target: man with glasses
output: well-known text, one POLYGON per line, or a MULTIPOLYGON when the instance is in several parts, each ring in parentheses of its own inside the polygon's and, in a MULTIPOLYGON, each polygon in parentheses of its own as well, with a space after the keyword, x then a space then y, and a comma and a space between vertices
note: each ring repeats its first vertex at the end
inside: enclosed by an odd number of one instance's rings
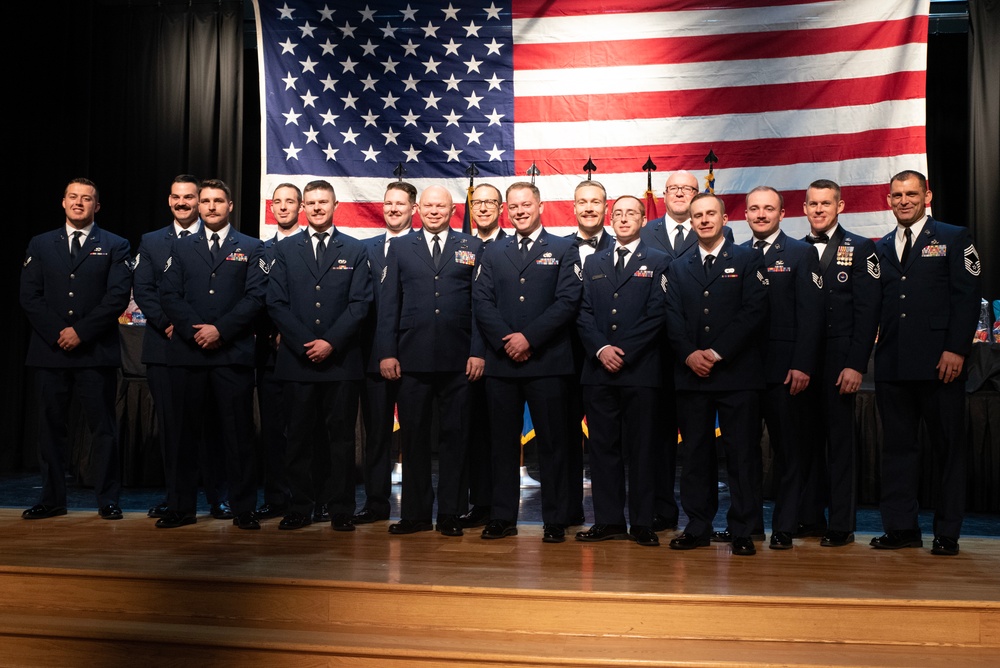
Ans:
POLYGON ((491 520, 482 533, 483 539, 498 539, 518 534, 516 526, 520 498, 519 459, 523 409, 526 401, 531 412, 539 445, 543 526, 543 541, 556 543, 565 541, 565 530, 580 508, 569 508, 569 448, 579 448, 571 429, 572 418, 569 401, 573 369, 573 357, 570 330, 580 305, 582 276, 577 249, 570 239, 551 235, 542 228, 541 216, 544 208, 536 185, 517 181, 506 190, 508 215, 517 232, 512 238, 490 245, 480 261, 473 290, 475 315, 485 342, 487 394, 491 411, 493 488, 491 520))
MULTIPOLYGON (((490 520, 492 488, 492 469, 490 459, 490 428, 488 404, 484 380, 480 379, 470 384, 469 404, 475 418, 471 427, 467 457, 469 511, 458 518, 463 528, 484 527, 490 520)), ((502 209, 502 194, 496 186, 483 182, 474 189, 470 202, 470 217, 474 226, 473 235, 483 242, 484 251, 488 245, 507 237, 506 232, 498 226, 502 209)))
MULTIPOLYGON (((692 228, 689 211, 690 203, 699 190, 698 178, 687 170, 679 170, 670 174, 666 182, 663 199, 666 212, 664 216, 648 222, 643 228, 640 235, 643 241, 650 247, 665 251, 671 258, 675 258, 697 245, 697 237, 692 228)), ((722 232, 727 240, 733 241, 732 231, 727 225, 722 232)))
POLYGON ((646 546, 659 546, 659 540, 653 529, 657 438, 662 372, 659 340, 665 317, 668 258, 665 253, 648 248, 638 235, 645 221, 645 206, 634 196, 622 196, 614 204, 611 221, 616 237, 615 247, 593 254, 584 265, 583 297, 577 324, 585 355, 581 380, 590 433, 590 460, 595 523, 589 530, 576 533, 576 539, 584 542, 629 539, 646 546), (626 530, 625 518, 626 496, 630 529, 626 530))

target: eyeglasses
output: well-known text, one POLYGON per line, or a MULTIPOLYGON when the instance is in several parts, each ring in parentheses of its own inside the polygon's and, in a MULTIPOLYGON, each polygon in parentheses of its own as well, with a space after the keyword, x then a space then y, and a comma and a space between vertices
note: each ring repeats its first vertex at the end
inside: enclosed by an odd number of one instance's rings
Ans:
POLYGON ((499 207, 500 202, 495 199, 482 199, 480 200, 471 200, 470 203, 473 208, 478 208, 484 206, 489 209, 494 209, 499 207))
POLYGON ((683 186, 673 185, 667 187, 666 190, 668 193, 675 194, 681 192, 685 194, 695 194, 699 190, 695 187, 685 185, 683 186))
POLYGON ((619 220, 623 218, 628 218, 634 220, 640 218, 642 215, 642 213, 636 210, 630 210, 624 211, 618 210, 620 211, 614 211, 611 216, 611 220, 619 220))

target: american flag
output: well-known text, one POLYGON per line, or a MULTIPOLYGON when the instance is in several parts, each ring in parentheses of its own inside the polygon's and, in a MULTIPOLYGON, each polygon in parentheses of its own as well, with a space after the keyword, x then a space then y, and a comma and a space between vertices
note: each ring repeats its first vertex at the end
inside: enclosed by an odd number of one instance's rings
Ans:
POLYGON ((714 191, 725 199, 737 239, 750 237, 743 220, 743 193, 764 183, 786 195, 785 231, 800 237, 808 228, 800 204, 809 181, 827 177, 843 185, 845 227, 878 238, 893 225, 885 200, 889 176, 904 168, 927 172, 924 107, 929 0, 460 0, 425 2, 417 0, 255 0, 262 112, 261 236, 269 236, 269 199, 277 183, 329 179, 342 203, 334 221, 361 237, 377 233, 382 226, 381 203, 386 183, 401 176, 421 189, 436 182, 451 188, 458 206, 452 226, 460 229, 470 166, 479 170, 478 180, 504 187, 537 166, 546 227, 567 232, 575 226, 571 202, 575 184, 588 176, 583 166, 591 160, 611 197, 647 192, 646 160, 657 164, 652 187, 660 197, 667 173, 686 168, 704 182, 710 167, 704 158, 714 151, 714 191))

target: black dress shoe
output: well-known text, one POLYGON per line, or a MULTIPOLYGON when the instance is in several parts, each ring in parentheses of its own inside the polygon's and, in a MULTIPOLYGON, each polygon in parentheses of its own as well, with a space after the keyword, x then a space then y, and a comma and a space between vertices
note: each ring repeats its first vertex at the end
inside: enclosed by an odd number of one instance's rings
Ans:
POLYGON ((291 512, 285 515, 279 524, 279 530, 293 530, 302 528, 308 526, 312 523, 311 517, 297 512, 291 512))
POLYGON ((817 522, 815 523, 799 523, 798 527, 794 533, 793 531, 793 538, 816 537, 821 537, 827 532, 827 524, 824 522, 817 522))
POLYGON ((769 549, 782 550, 792 549, 793 545, 792 534, 789 532, 773 532, 769 544, 769 549))
POLYGON ((397 523, 391 524, 388 529, 389 533, 397 535, 405 535, 419 532, 432 531, 434 527, 432 523, 428 521, 419 521, 406 519, 402 519, 397 523))
POLYGON ((22 518, 28 520, 49 518, 57 516, 66 515, 67 511, 66 507, 56 506, 49 506, 42 504, 38 504, 22 512, 22 518))
POLYGON ((313 514, 313 521, 318 523, 331 521, 331 517, 328 508, 328 504, 322 504, 315 507, 313 514))
POLYGON ((458 518, 460 525, 464 528, 471 528, 484 526, 489 522, 491 510, 490 506, 473 506, 473 508, 458 518))
POLYGON ((710 540, 712 542, 727 543, 731 543, 733 539, 732 533, 727 529, 723 531, 716 531, 712 533, 710 540))
POLYGON ((870 545, 878 549, 898 549, 910 547, 923 547, 922 538, 919 530, 891 530, 880 536, 872 539, 870 545))
POLYGON ((628 531, 626 525, 610 524, 596 524, 588 530, 575 533, 576 540, 584 542, 596 542, 608 540, 623 540, 628 538, 628 531))
POLYGON ((268 519, 280 516, 286 515, 286 507, 277 505, 265 503, 258 508, 255 514, 260 519, 268 519))
POLYGON ((195 524, 197 520, 194 514, 188 514, 172 511, 168 511, 165 515, 157 520, 155 524, 155 528, 176 528, 188 525, 195 524))
POLYGON ((223 502, 211 505, 210 513, 213 518, 221 520, 235 519, 228 502, 223 502))
POLYGON ((654 516, 651 528, 655 532, 660 532, 670 530, 676 530, 678 526, 677 519, 671 520, 661 514, 654 515, 654 516))
POLYGON ((563 526, 566 528, 574 526, 583 526, 586 522, 585 515, 582 513, 574 517, 573 517, 569 523, 563 526))
POLYGON ((164 502, 152 508, 150 508, 147 514, 149 518, 160 518, 165 516, 169 512, 169 508, 166 502, 164 502))
POLYGON ((820 545, 824 547, 840 547, 845 546, 855 541, 854 533, 850 532, 828 530, 821 540, 820 545))
POLYGON ((119 520, 123 518, 123 514, 121 508, 116 504, 108 504, 98 509, 98 513, 101 519, 108 520, 119 520))
POLYGON ((260 530, 261 526, 254 511, 246 511, 233 517, 232 521, 234 525, 243 530, 260 530))
POLYGON ((368 508, 364 508, 352 517, 352 520, 355 525, 364 524, 368 524, 380 521, 384 521, 389 519, 389 512, 377 513, 368 508))
POLYGON ((640 526, 632 526, 629 531, 628 537, 639 545, 644 546, 659 546, 659 539, 652 527, 640 526))
POLYGON ((565 530, 562 524, 543 524, 543 542, 548 543, 561 543, 565 541, 565 530))
POLYGON ((753 541, 750 537, 744 536, 739 537, 734 537, 731 544, 731 553, 738 556, 750 556, 756 554, 756 549, 753 541))
POLYGON ((331 521, 331 526, 334 531, 345 532, 355 531, 355 526, 353 522, 353 518, 351 514, 343 513, 337 513, 332 516, 331 521))
POLYGON ((684 532, 670 541, 669 546, 671 549, 682 550, 687 550, 709 546, 711 541, 708 536, 698 537, 684 532))
POLYGON ((932 554, 939 555, 953 556, 958 554, 960 549, 959 547, 958 540, 944 536, 935 536, 932 545, 932 554))
POLYGON ((458 537, 463 535, 463 529, 458 517, 454 515, 442 515, 437 518, 436 530, 444 536, 458 537))
POLYGON ((511 536, 516 536, 518 532, 516 525, 513 521, 493 519, 486 525, 481 534, 481 539, 499 539, 511 536))

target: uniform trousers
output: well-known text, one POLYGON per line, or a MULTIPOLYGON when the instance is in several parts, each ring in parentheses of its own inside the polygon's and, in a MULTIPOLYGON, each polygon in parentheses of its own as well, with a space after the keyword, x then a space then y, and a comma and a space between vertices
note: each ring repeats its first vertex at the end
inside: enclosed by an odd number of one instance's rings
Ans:
POLYGON ((571 379, 567 376, 541 376, 520 378, 486 377, 486 388, 489 405, 492 437, 491 441, 493 484, 491 519, 517 522, 520 497, 520 439, 523 426, 524 407, 527 402, 536 435, 541 482, 542 517, 544 523, 569 525, 576 517, 580 507, 570 500, 569 484, 582 484, 581 476, 569 472, 570 448, 579 448, 575 418, 570 406, 571 379))
MULTIPOLYGON (((769 443, 773 458, 772 469, 773 473, 772 482, 774 505, 772 520, 772 531, 777 532, 795 533, 800 522, 799 507, 805 471, 802 465, 806 446, 803 429, 804 422, 808 419, 803 393, 791 396, 788 385, 772 383, 763 392, 761 406, 763 419, 768 431, 769 443)), ((763 503, 761 483, 759 502, 763 503)))
POLYGON ((390 511, 391 475, 394 463, 392 456, 392 438, 395 420, 395 408, 401 382, 387 380, 376 374, 366 374, 365 390, 362 396, 361 406, 366 435, 363 458, 363 475, 366 500, 364 506, 376 514, 388 516, 390 511))
POLYGON ((727 517, 727 527, 734 537, 749 537, 762 522, 762 510, 755 487, 763 476, 759 438, 759 390, 738 390, 733 391, 681 391, 677 393, 678 420, 682 437, 683 461, 680 491, 682 505, 689 519, 685 532, 700 538, 709 536, 713 530, 713 521, 718 509, 718 464, 715 429, 717 415, 720 432, 719 442, 725 455, 730 495, 730 507, 727 517))
POLYGON ((174 490, 168 489, 168 507, 184 514, 194 514, 196 510, 200 449, 205 450, 208 457, 223 455, 231 510, 236 515, 256 510, 258 481, 254 446, 256 433, 253 412, 254 368, 247 366, 224 365, 220 366, 171 366, 171 378, 182 401, 182 432, 178 442, 176 486, 174 490))
POLYGON ((943 383, 937 380, 901 382, 876 382, 876 400, 883 427, 880 510, 884 530, 919 530, 918 518, 921 447, 918 438, 918 427, 923 417, 933 448, 936 489, 933 529, 935 535, 957 539, 960 534, 965 511, 967 466, 965 382, 943 383))
POLYGON ((627 500, 629 522, 633 526, 651 527, 653 519, 656 473, 654 464, 661 439, 657 435, 658 411, 662 402, 660 389, 647 387, 600 385, 583 385, 583 393, 590 433, 590 466, 595 524, 626 524, 625 509, 627 500))
POLYGON ((469 382, 463 372, 427 372, 423 373, 404 373, 400 381, 400 392, 397 400, 400 424, 406 426, 401 441, 403 474, 401 496, 401 519, 425 522, 432 519, 435 495, 432 480, 433 437, 434 407, 438 410, 438 430, 437 451, 438 455, 437 516, 456 516, 467 512, 467 502, 464 490, 466 452, 468 447, 470 429, 469 382))
POLYGON ((290 495, 289 511, 311 516, 317 504, 326 504, 331 515, 340 514, 353 515, 355 508, 355 430, 361 381, 344 380, 321 382, 285 382, 284 390, 289 410, 289 424, 285 465, 285 472, 290 495))
POLYGON ((88 474, 95 491, 98 507, 118 503, 121 488, 115 407, 118 369, 109 367, 56 368, 36 367, 34 373, 37 404, 43 409, 38 428, 38 451, 42 482, 41 505, 63 507, 67 506, 66 473, 69 450, 68 424, 71 400, 75 397, 79 403, 92 438, 88 467, 88 474))

